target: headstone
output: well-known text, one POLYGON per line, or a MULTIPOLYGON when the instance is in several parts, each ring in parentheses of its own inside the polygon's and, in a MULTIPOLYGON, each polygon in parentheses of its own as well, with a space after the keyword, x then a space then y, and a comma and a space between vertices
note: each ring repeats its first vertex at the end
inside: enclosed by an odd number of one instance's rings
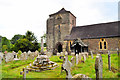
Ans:
POLYGON ((73 79, 74 80, 93 80, 87 76, 83 74, 77 74, 72 77, 73 79))
POLYGON ((86 61, 86 57, 84 53, 83 57, 84 63, 86 61))
POLYGON ((60 56, 60 53, 57 53, 57 56, 60 56))
POLYGON ((6 53, 5 56, 5 62, 13 61, 14 59, 14 54, 12 53, 6 53))
POLYGON ((99 54, 97 54, 95 62, 95 66, 96 76, 96 80, 100 80, 104 77, 102 77, 103 65, 102 56, 99 54))
POLYGON ((110 51, 108 51, 108 67, 110 71, 111 69, 111 58, 110 51))
POLYGON ((78 62, 81 62, 81 57, 82 57, 81 53, 79 53, 78 60, 78 62))
POLYGON ((94 52, 90 51, 91 57, 93 60, 93 53, 94 52))
POLYGON ((75 58, 73 56, 71 59, 72 66, 76 65, 75 64, 75 58))
POLYGON ((65 61, 64 65, 63 63, 63 68, 65 69, 66 73, 66 77, 67 79, 72 78, 71 71, 70 70, 72 66, 72 63, 68 60, 68 56, 66 56, 65 61))
POLYGON ((65 51, 65 55, 68 55, 68 52, 65 51))
POLYGON ((60 56, 64 56, 64 52, 59 53, 62 55, 60 56))
POLYGON ((78 64, 78 54, 76 54, 76 64, 78 64))
POLYGON ((84 52, 84 53, 86 57, 87 59, 88 57, 88 52, 84 52))
POLYGON ((70 54, 73 56, 75 56, 75 53, 73 52, 70 54))

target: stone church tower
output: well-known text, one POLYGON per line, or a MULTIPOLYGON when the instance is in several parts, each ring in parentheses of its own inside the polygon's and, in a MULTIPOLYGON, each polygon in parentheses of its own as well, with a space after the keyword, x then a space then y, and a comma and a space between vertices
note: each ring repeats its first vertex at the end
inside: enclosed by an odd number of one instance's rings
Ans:
POLYGON ((76 18, 71 12, 66 10, 63 8, 61 10, 53 14, 49 15, 49 18, 47 20, 47 29, 46 27, 47 31, 46 33, 47 35, 47 42, 46 40, 47 46, 47 50, 51 52, 53 52, 53 54, 56 54, 58 52, 62 52, 68 49, 66 47, 67 44, 64 40, 65 37, 70 34, 72 27, 76 26, 76 18))

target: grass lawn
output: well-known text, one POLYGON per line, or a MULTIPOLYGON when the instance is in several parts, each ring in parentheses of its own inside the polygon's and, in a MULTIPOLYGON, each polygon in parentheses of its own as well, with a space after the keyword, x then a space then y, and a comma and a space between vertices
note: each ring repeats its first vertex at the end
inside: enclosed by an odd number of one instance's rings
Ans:
MULTIPOLYGON (((2 65, 2 78, 22 78, 22 75, 20 75, 20 71, 22 71, 22 68, 27 67, 25 66, 30 65, 28 64, 32 62, 35 60, 27 60, 25 61, 15 61, 7 63, 6 64, 3 60, 2 65)), ((29 74, 28 72, 26 76, 28 78, 65 78, 66 76, 66 74, 64 70, 61 74, 61 68, 62 60, 58 58, 60 57, 56 56, 52 56, 51 55, 50 60, 55 62, 58 63, 59 67, 55 68, 54 70, 50 70, 39 72, 30 72, 29 70, 29 74)), ((89 54, 89 58, 86 58, 88 59, 84 62, 86 63, 80 63, 71 68, 71 73, 73 77, 76 74, 84 74, 90 77, 90 78, 94 78, 96 77, 95 72, 95 63, 96 55, 94 55, 94 59, 93 60, 89 54)), ((113 73, 113 72, 108 70, 108 60, 107 56, 108 58, 107 54, 102 54, 103 66, 103 78, 117 78, 118 76, 118 72, 113 73)), ((111 54, 111 66, 117 69, 118 69, 118 58, 117 54, 111 54)), ((72 56, 68 56, 69 61, 70 60, 72 56)))

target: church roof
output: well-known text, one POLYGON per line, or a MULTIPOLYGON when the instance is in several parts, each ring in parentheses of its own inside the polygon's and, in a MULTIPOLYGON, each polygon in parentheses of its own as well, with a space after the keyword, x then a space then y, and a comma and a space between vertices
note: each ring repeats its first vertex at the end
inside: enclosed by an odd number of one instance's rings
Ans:
POLYGON ((71 12, 66 10, 63 8, 62 9, 55 13, 49 15, 50 17, 57 14, 64 13, 69 13, 73 15, 75 17, 71 12))
POLYGON ((119 36, 120 38, 120 35, 118 33, 118 23, 120 23, 120 21, 114 21, 116 22, 103 23, 90 25, 82 26, 76 26, 72 28, 71 33, 70 35, 66 36, 64 40, 73 40, 79 38, 83 39, 96 38, 101 38, 114 37, 118 37, 119 36))

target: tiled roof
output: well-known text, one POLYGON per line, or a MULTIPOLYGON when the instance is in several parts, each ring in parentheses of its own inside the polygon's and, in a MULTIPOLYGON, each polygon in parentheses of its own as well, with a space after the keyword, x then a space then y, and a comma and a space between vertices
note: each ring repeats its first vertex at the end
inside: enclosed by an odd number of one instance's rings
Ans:
POLYGON ((62 13, 69 13, 73 15, 75 17, 71 12, 66 10, 63 8, 57 12, 53 14, 48 15, 50 16, 50 17, 57 14, 62 13))
POLYGON ((112 37, 118 37, 119 36, 120 38, 120 35, 117 33, 119 32, 118 27, 118 23, 120 23, 120 21, 114 21, 116 22, 103 23, 90 25, 82 26, 76 26, 72 28, 71 33, 70 35, 66 36, 65 40, 71 40, 79 38, 83 39, 90 38, 97 38, 112 37))

